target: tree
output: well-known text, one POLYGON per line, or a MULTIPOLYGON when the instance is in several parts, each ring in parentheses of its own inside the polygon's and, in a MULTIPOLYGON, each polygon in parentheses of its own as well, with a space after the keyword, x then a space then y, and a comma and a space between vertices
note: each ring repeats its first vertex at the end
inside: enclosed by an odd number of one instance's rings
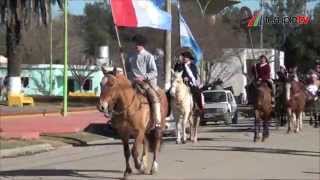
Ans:
POLYGON ((97 56, 96 55, 100 46, 109 45, 109 46, 112 52, 116 46, 117 45, 115 40, 116 38, 113 25, 113 21, 111 13, 111 9, 103 3, 94 3, 92 4, 87 4, 85 7, 84 13, 85 13, 83 25, 84 27, 83 34, 85 45, 85 50, 86 54, 93 56, 97 56))
POLYGON ((79 85, 80 87, 80 92, 83 92, 84 90, 84 86, 86 82, 90 77, 92 74, 98 71, 97 66, 94 66, 95 62, 94 64, 95 59, 93 57, 87 56, 85 56, 81 58, 81 60, 76 64, 70 64, 69 66, 73 76, 79 85))
POLYGON ((8 62, 9 89, 9 93, 21 93, 21 81, 20 77, 21 67, 21 60, 17 57, 17 53, 21 45, 21 41, 23 36, 23 32, 28 26, 33 25, 33 21, 35 18, 38 25, 42 24, 46 25, 48 20, 48 14, 50 3, 58 3, 61 9, 62 7, 62 0, 52 0, 48 1, 42 0, 2 0, 0 3, 0 23, 4 23, 6 30, 6 47, 8 62))

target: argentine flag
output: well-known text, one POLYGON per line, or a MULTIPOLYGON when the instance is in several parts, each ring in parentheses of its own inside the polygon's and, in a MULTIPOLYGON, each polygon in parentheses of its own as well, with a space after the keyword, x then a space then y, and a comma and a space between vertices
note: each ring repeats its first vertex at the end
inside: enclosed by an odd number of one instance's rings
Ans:
POLYGON ((181 14, 179 15, 180 29, 180 43, 181 47, 188 47, 193 50, 194 53, 196 57, 195 58, 195 64, 197 64, 201 61, 202 57, 202 51, 200 47, 193 36, 189 28, 181 14))
POLYGON ((114 23, 118 26, 129 27, 148 27, 170 31, 171 31, 171 24, 172 22, 171 15, 165 11, 161 10, 157 5, 162 2, 160 1, 156 3, 150 0, 111 0, 111 6, 114 23))

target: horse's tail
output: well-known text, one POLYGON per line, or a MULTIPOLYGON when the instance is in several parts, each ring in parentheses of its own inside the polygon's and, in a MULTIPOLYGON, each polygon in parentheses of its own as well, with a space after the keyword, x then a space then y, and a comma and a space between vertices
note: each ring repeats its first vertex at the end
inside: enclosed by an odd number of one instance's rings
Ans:
MULTIPOLYGON (((150 152, 155 152, 157 149, 156 150, 157 144, 158 143, 162 144, 162 138, 163 132, 162 134, 162 129, 158 128, 153 128, 150 132, 146 134, 146 137, 148 141, 149 149, 150 152)), ((160 146, 161 148, 161 145, 160 146)))

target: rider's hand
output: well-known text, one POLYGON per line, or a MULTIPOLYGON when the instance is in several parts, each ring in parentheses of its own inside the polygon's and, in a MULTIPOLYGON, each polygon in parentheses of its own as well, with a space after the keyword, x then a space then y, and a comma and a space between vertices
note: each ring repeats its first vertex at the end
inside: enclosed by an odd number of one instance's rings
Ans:
POLYGON ((184 77, 183 80, 185 81, 189 81, 189 78, 188 77, 184 77))

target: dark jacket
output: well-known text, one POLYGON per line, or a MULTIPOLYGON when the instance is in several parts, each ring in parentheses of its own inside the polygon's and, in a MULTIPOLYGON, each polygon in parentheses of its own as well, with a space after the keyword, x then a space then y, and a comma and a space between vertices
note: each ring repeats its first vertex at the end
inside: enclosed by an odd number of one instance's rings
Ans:
POLYGON ((271 69, 269 64, 267 64, 263 66, 262 67, 260 63, 258 63, 254 68, 253 66, 253 71, 255 75, 257 75, 256 79, 257 77, 257 79, 261 78, 263 81, 267 80, 271 78, 271 69))
MULTIPOLYGON (((187 77, 190 81, 191 80, 191 76, 190 78, 185 67, 185 64, 177 63, 174 68, 174 71, 183 72, 182 74, 182 78, 183 78, 187 77)), ((196 65, 192 63, 189 64, 190 69, 192 72, 192 73, 196 80, 198 80, 198 71, 196 65)), ((187 81, 188 85, 192 85, 188 82, 187 81)))

